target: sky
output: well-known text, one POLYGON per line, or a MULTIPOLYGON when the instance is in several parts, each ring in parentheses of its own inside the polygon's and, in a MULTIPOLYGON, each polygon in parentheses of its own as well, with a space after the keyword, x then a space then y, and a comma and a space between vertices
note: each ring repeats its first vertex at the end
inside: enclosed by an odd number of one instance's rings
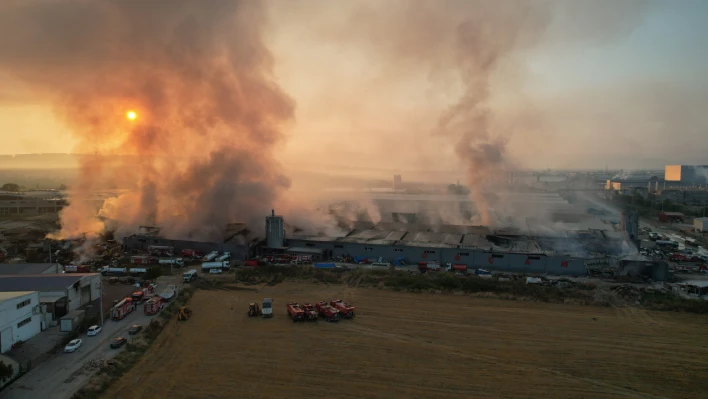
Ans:
MULTIPOLYGON (((590 19, 579 13, 557 14, 535 42, 505 56, 490 80, 490 107, 494 108, 497 123, 504 126, 508 156, 518 166, 534 168, 642 168, 659 168, 668 163, 706 163, 708 118, 704 105, 708 103, 708 53, 704 49, 707 32, 708 2, 697 0, 647 2, 641 11, 634 11, 628 0, 618 0, 590 19), (612 21, 618 8, 626 14, 620 21, 612 21)), ((399 61, 386 54, 391 50, 377 45, 377 38, 360 39, 371 32, 367 14, 338 2, 300 0, 291 2, 275 1, 271 3, 265 41, 273 56, 276 80, 295 103, 295 122, 284 131, 287 139, 278 154, 283 163, 316 168, 347 165, 405 171, 457 168, 453 143, 431 133, 442 112, 459 98, 465 89, 453 72, 435 70, 431 60, 399 61)), ((3 70, 0 62, 0 154, 74 152, 77 142, 70 129, 56 117, 51 103, 13 76, 13 70, 3 70)))

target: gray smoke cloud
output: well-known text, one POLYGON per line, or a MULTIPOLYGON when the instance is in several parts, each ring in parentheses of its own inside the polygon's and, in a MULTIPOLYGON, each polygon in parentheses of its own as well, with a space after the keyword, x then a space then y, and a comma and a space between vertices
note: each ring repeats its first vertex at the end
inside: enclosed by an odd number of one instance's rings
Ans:
POLYGON ((5 1, 0 4, 0 71, 32 88, 34 96, 52 104, 57 115, 80 141, 76 152, 96 154, 82 159, 81 173, 70 194, 71 204, 61 213, 62 231, 55 237, 64 238, 99 232, 104 228, 91 203, 91 196, 106 178, 135 190, 106 202, 99 215, 116 221, 119 235, 132 233, 141 225, 160 225, 165 237, 219 240, 227 222, 246 222, 255 229, 262 229, 264 218, 280 194, 290 184, 274 154, 283 139, 282 126, 294 119, 294 101, 279 88, 272 76, 273 59, 262 38, 266 15, 262 3, 249 1, 111 1, 5 1), (135 155, 108 169, 102 156, 113 154, 135 155), (128 110, 138 113, 135 120, 126 119, 128 110))
MULTIPOLYGON (((430 125, 421 124, 396 135, 396 144, 378 140, 367 147, 369 159, 380 149, 379 158, 407 157, 432 170, 443 155, 437 148, 440 142, 452 149, 464 174, 477 210, 465 222, 495 226, 518 224, 526 217, 544 218, 534 207, 519 208, 519 203, 506 199, 508 172, 521 166, 509 153, 510 144, 536 146, 549 137, 549 115, 540 112, 526 98, 523 87, 529 77, 526 61, 539 46, 584 48, 614 41, 631 33, 643 20, 652 1, 630 0, 619 3, 612 1, 501 0, 395 1, 356 1, 327 5, 317 1, 301 0, 283 16, 282 21, 307 17, 308 27, 297 26, 304 38, 318 38, 329 43, 331 48, 340 48, 367 61, 361 72, 373 77, 371 85, 348 89, 342 94, 342 112, 355 112, 357 105, 345 99, 394 98, 404 102, 410 94, 402 89, 426 81, 428 85, 419 95, 448 98, 449 107, 439 110, 415 110, 435 114, 430 125)), ((439 214, 448 222, 458 222, 456 215, 443 210, 439 214)), ((332 87, 327 94, 330 103, 336 104, 336 87, 332 87)), ((382 110, 381 122, 397 125, 385 119, 386 112, 382 110)), ((280 2, 272 7, 278 13, 280 2)))

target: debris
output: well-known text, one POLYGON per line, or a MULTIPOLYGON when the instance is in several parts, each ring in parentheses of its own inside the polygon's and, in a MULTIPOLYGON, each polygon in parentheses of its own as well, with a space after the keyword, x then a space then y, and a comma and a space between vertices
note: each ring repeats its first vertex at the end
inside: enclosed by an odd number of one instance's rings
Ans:
POLYGON ((638 304, 642 298, 642 294, 640 290, 634 286, 627 284, 623 284, 621 285, 612 287, 611 290, 617 295, 621 297, 626 300, 631 301, 638 304))

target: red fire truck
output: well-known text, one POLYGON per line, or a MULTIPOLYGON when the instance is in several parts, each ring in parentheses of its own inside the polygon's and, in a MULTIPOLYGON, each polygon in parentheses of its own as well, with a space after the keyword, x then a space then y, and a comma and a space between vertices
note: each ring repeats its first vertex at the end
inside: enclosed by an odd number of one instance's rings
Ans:
POLYGON ((117 303, 111 310, 111 318, 114 320, 121 320, 124 318, 134 310, 135 306, 132 298, 125 298, 117 303))
POLYGON ((164 299, 160 296, 155 296, 144 303, 144 311, 145 315, 155 315, 164 305, 164 299))

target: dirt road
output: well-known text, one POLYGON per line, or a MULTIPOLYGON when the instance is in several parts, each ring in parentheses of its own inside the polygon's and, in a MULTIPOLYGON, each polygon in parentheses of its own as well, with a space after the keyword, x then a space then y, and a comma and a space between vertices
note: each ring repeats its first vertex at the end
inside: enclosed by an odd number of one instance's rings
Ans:
POLYGON ((657 398, 698 397, 708 391, 708 340, 705 336, 708 320, 700 316, 625 309, 582 307, 492 300, 455 296, 399 293, 377 290, 288 283, 254 292, 238 291, 198 291, 190 302, 195 315, 187 322, 171 323, 136 367, 114 384, 105 397, 110 398, 328 398, 620 398, 657 398), (336 323, 292 323, 286 318, 285 305, 288 301, 313 301, 337 297, 353 302, 358 308, 357 318, 336 323), (270 320, 246 318, 247 303, 268 296, 274 297, 276 316, 270 320))

